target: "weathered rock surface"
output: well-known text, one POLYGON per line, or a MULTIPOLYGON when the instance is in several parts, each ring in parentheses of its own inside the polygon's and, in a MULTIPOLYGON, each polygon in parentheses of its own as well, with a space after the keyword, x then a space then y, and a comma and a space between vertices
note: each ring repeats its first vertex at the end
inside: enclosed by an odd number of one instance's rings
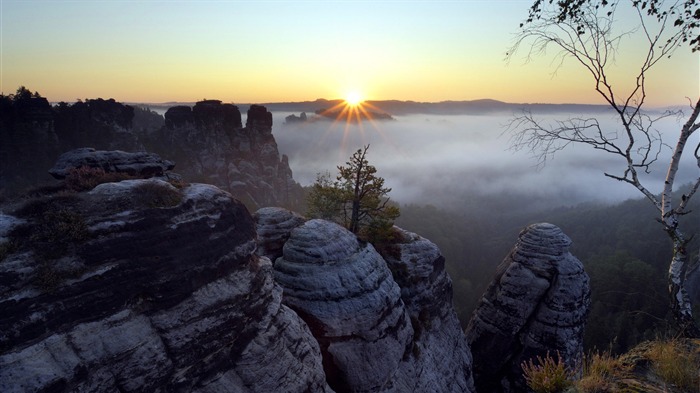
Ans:
POLYGON ((48 172, 57 179, 63 179, 68 175, 71 169, 82 167, 98 168, 102 169, 106 172, 118 172, 140 177, 145 178, 157 176, 162 176, 165 172, 173 169, 175 165, 172 161, 164 160, 154 153, 142 152, 107 151, 98 151, 93 148, 79 148, 62 154, 54 165, 48 172))
POLYGON ((411 355, 402 360, 396 380, 395 392, 474 392, 472 373, 472 356, 452 303, 452 282, 445 269, 445 259, 436 245, 430 241, 416 234, 394 227, 401 240, 380 250, 401 290, 401 296, 408 312, 415 333, 411 355))
POLYGON ((253 214, 253 218, 256 224, 256 230, 258 238, 256 254, 269 258, 273 262, 283 254, 283 246, 290 236, 291 230, 303 224, 307 219, 287 209, 275 207, 267 207, 258 210, 253 214))
POLYGON ((6 236, 17 245, 0 264, 0 392, 52 391, 139 392, 330 392, 322 369, 320 348, 304 322, 281 302, 282 289, 274 282, 270 260, 255 255, 255 226, 246 208, 227 193, 208 185, 194 184, 179 190, 160 180, 150 179, 101 184, 88 193, 37 199, 3 217, 6 236), (164 205, 152 205, 158 198, 149 199, 144 196, 176 192, 179 198, 164 205))
POLYGON ((523 230, 514 248, 499 267, 497 274, 475 311, 466 331, 473 357, 475 386, 478 392, 518 392, 525 391, 521 368, 522 362, 541 356, 560 356, 571 370, 580 370, 583 351, 583 331, 590 302, 589 280, 580 261, 569 252, 570 240, 558 227, 550 224, 534 224, 523 230))
POLYGON ((329 385, 338 392, 379 392, 391 389, 402 359, 410 353, 412 346, 413 330, 398 288, 385 262, 370 244, 360 243, 354 235, 337 224, 318 219, 307 222, 291 231, 290 237, 284 246, 284 255, 275 262, 275 277, 284 289, 284 301, 306 321, 321 347, 324 368, 329 385))

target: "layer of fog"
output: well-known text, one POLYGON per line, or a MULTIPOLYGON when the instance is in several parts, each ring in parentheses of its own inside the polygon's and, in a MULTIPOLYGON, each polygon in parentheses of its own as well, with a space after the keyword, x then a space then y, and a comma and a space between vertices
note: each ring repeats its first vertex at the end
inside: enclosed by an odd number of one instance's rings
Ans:
MULTIPOLYGON (((512 115, 458 116, 414 115, 397 117, 395 121, 367 122, 359 125, 328 121, 284 124, 284 119, 289 113, 275 112, 273 131, 280 153, 287 155, 295 179, 303 185, 312 185, 318 173, 328 171, 335 176, 337 166, 345 163, 354 151, 367 144, 371 145, 368 154, 369 161, 392 189, 389 197, 401 203, 415 203, 457 208, 461 206, 479 208, 478 204, 485 200, 517 202, 513 209, 533 209, 590 202, 608 203, 641 197, 640 192, 630 185, 604 177, 603 171, 621 175, 625 164, 617 157, 593 149, 589 146, 571 146, 555 155, 544 168, 538 170, 536 161, 529 152, 515 152, 510 149, 509 134, 505 132, 512 115)), ((644 180, 654 192, 660 192, 671 150, 667 147, 651 175, 645 175, 644 180)), ((689 151, 684 158, 677 184, 687 183, 693 178, 697 178, 698 170, 689 151)), ((674 144, 680 125, 679 120, 668 118, 658 125, 670 144, 674 144)), ((610 132, 619 128, 612 119, 600 119, 610 132)), ((563 119, 573 115, 547 115, 546 120, 554 118, 563 119)))

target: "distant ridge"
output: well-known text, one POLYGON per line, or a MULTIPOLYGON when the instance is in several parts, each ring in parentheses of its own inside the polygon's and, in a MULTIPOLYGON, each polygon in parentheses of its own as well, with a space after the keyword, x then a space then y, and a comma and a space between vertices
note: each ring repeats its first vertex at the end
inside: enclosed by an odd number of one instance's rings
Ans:
MULTIPOLYGON (((529 110, 540 113, 559 112, 605 112, 610 110, 608 105, 572 104, 519 103, 508 103, 492 99, 477 99, 479 100, 459 101, 425 102, 390 100, 369 100, 365 102, 375 109, 393 115, 428 114, 456 115, 461 114, 484 114, 496 112, 518 112, 524 110, 529 110)), ((313 112, 321 108, 333 106, 344 101, 339 99, 335 100, 318 99, 314 101, 271 103, 262 104, 272 111, 313 112)))
MULTIPOLYGON (((599 113, 611 111, 608 105, 576 104, 572 103, 562 104, 540 103, 509 103, 492 99, 478 99, 478 100, 427 102, 392 100, 371 100, 365 101, 373 109, 393 115, 427 114, 450 115, 468 114, 473 115, 486 114, 498 112, 512 112, 530 111, 540 113, 576 112, 599 113)), ((300 112, 313 113, 321 109, 330 108, 343 103, 342 99, 317 99, 313 101, 261 103, 271 111, 300 112)), ((191 106, 195 103, 179 102, 169 102, 165 103, 132 103, 131 105, 155 108, 167 108, 172 106, 183 105, 191 106)), ((245 111, 252 103, 235 103, 241 111, 245 111)))

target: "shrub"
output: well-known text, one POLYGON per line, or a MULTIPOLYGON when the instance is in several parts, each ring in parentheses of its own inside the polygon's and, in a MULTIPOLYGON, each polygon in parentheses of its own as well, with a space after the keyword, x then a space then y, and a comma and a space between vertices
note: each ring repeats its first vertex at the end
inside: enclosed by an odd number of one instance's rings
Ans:
POLYGON ((536 393, 553 393, 562 392, 572 384, 570 380, 572 376, 558 353, 556 362, 547 352, 546 357, 536 356, 536 362, 531 359, 522 363, 521 367, 523 371, 523 375, 529 388, 536 393))
POLYGON ((9 240, 2 243, 0 243, 0 262, 1 262, 8 256, 18 250, 18 245, 15 241, 11 240, 9 240))
POLYGON ((38 266, 34 280, 36 287, 45 292, 53 292, 64 279, 58 271, 51 266, 48 262, 44 261, 38 266))
POLYGON ((700 382, 698 375, 700 362, 698 358, 698 354, 693 353, 678 340, 669 340, 667 341, 657 341, 653 343, 648 352, 648 356, 652 363, 652 369, 666 382, 688 391, 697 388, 700 382))
POLYGON ((91 190, 98 185, 103 183, 116 182, 133 178, 134 177, 125 173, 115 172, 106 172, 101 168, 95 168, 86 166, 82 166, 77 168, 71 168, 65 179, 65 184, 67 189, 78 192, 91 190))
POLYGON ((150 208, 155 208, 172 207, 176 206, 181 202, 182 198, 181 191, 170 185, 151 181, 138 185, 135 189, 136 199, 142 204, 150 208))
POLYGON ((89 235, 86 223, 83 218, 79 213, 65 209, 60 210, 49 210, 45 211, 40 220, 36 223, 32 233, 30 239, 34 244, 35 252, 39 255, 46 258, 57 258, 65 254, 71 245, 87 239, 89 235))

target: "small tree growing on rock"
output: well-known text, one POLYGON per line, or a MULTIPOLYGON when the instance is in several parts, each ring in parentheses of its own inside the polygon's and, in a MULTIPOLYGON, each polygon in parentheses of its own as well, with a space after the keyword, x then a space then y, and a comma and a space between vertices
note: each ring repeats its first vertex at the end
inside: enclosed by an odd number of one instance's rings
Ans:
POLYGON ((320 174, 311 189, 308 199, 309 208, 307 214, 312 217, 326 219, 340 223, 355 234, 362 234, 370 238, 379 237, 385 237, 387 233, 400 213, 399 208, 392 204, 387 196, 391 189, 384 186, 384 179, 376 175, 377 169, 369 163, 366 157, 369 145, 355 152, 347 162, 345 166, 337 166, 338 174, 335 180, 331 180, 330 173, 320 174))

